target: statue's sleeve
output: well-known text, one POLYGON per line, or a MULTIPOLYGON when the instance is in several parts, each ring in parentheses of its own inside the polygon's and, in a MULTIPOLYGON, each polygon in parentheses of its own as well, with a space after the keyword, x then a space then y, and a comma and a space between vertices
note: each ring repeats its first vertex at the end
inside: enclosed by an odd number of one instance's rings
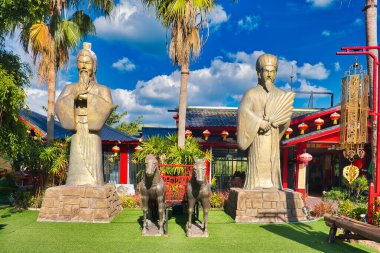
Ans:
POLYGON ((55 104, 55 112, 63 128, 73 131, 75 130, 75 126, 74 105, 74 94, 72 91, 72 86, 70 85, 71 86, 66 86, 57 99, 57 100, 55 104))
POLYGON ((100 84, 99 87, 95 93, 90 92, 88 98, 88 126, 90 131, 100 131, 104 125, 112 110, 113 103, 110 91, 108 88, 100 84))
POLYGON ((238 113, 238 134, 237 139, 238 145, 240 149, 245 150, 251 145, 253 141, 256 137, 258 133, 260 125, 263 120, 263 118, 254 112, 254 103, 256 103, 259 101, 255 101, 254 97, 250 91, 247 91, 244 95, 239 106, 238 113))

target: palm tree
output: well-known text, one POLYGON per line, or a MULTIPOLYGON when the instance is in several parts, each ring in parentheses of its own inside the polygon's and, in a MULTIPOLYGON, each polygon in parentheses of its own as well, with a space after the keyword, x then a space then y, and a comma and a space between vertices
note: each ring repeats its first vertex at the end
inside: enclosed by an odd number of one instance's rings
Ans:
POLYGON ((180 92, 179 105, 178 143, 179 147, 183 148, 185 144, 185 131, 186 109, 187 89, 189 74, 189 64, 191 56, 196 57, 200 54, 201 45, 200 32, 207 21, 207 15, 212 8, 215 0, 141 0, 146 6, 151 7, 155 10, 156 18, 161 21, 162 25, 167 29, 171 29, 171 37, 169 51, 169 55, 174 65, 181 66, 180 92))
MULTIPOLYGON (((367 46, 378 46, 377 37, 377 0, 366 0, 366 5, 364 9, 366 20, 366 34, 367 46)), ((376 141, 378 137, 377 134, 377 128, 378 126, 376 121, 372 121, 372 136, 373 136, 371 144, 372 148, 372 163, 373 167, 372 168, 376 168, 376 149, 378 148, 376 145, 376 141)), ((378 94, 373 94, 373 85, 378 85, 373 83, 373 60, 369 55, 367 58, 367 64, 368 74, 370 79, 371 89, 371 95, 377 95, 378 98, 378 94)), ((372 174, 373 178, 376 178, 376 169, 372 169, 372 174)), ((370 50, 373 54, 378 55, 376 50, 370 50)))
POLYGON ((39 83, 48 83, 48 101, 47 124, 47 140, 50 141, 54 139, 54 109, 57 72, 66 64, 69 59, 70 50, 75 49, 82 38, 89 34, 95 34, 95 27, 90 16, 78 8, 87 3, 88 8, 101 12, 108 16, 113 8, 114 4, 113 0, 89 0, 85 1, 77 0, 49 0, 44 16, 39 19, 30 19, 22 26, 20 39, 24 48, 27 52, 31 49, 33 56, 34 63, 38 62, 38 77, 39 83), (67 10, 76 10, 69 19, 66 18, 67 14, 67 10))

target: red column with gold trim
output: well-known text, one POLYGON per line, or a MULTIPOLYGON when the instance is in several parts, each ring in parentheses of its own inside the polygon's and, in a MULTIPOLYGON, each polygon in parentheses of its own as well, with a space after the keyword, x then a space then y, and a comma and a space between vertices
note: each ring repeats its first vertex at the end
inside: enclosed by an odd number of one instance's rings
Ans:
POLYGON ((120 184, 127 184, 128 182, 128 145, 124 144, 121 144, 120 151, 120 184))

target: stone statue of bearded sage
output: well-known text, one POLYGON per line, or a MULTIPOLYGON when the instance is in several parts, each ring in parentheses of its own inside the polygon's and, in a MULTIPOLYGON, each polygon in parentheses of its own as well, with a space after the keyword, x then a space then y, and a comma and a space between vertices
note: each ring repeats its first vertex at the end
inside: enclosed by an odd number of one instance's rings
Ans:
POLYGON ((100 132, 104 125, 112 110, 112 97, 109 89, 105 86, 98 84, 96 79, 97 65, 97 60, 96 55, 92 52, 90 43, 83 43, 83 49, 78 53, 77 60, 77 64, 79 75, 79 81, 76 83, 68 84, 61 93, 56 102, 55 111, 63 127, 73 132, 70 149, 70 155, 68 176, 66 181, 66 185, 104 185, 102 158, 102 146, 100 132))
POLYGON ((238 111, 238 145, 240 149, 245 150, 249 147, 248 158, 248 167, 244 189, 271 188, 282 189, 280 162, 280 140, 289 125, 292 112, 295 93, 291 92, 286 92, 275 87, 274 84, 278 66, 278 61, 275 56, 268 54, 264 54, 259 57, 256 64, 256 68, 259 82, 257 86, 250 89, 245 93, 241 101, 238 111))

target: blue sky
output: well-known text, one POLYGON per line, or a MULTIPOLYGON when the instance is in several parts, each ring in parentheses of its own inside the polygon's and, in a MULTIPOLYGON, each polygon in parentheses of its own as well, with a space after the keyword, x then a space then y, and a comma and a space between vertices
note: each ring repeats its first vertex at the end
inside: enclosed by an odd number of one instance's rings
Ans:
MULTIPOLYGON (((290 89, 290 74, 294 71, 293 88, 302 91, 332 91, 335 97, 334 103, 338 103, 340 98, 340 80, 349 66, 356 59, 352 56, 335 56, 342 46, 352 46, 365 45, 365 20, 362 10, 365 1, 339 0, 290 0, 286 1, 274 0, 241 0, 235 5, 232 0, 218 1, 210 15, 210 34, 199 58, 193 61, 190 66, 191 72, 188 93, 188 105, 201 106, 238 106, 241 97, 245 90, 256 85, 257 81, 255 63, 258 56, 263 53, 269 53, 279 56, 280 62, 276 85, 285 89, 290 89)), ((166 111, 174 108, 178 105, 179 85, 179 68, 172 65, 166 51, 166 32, 155 18, 152 12, 142 6, 139 0, 119 0, 110 18, 98 17, 95 21, 97 34, 87 38, 98 58, 98 82, 106 85, 111 89, 114 103, 120 105, 120 110, 128 112, 127 120, 132 120, 143 114, 143 124, 175 125, 171 114, 166 111)), ((43 113, 41 106, 47 104, 47 87, 36 84, 35 78, 27 91, 29 106, 32 110, 43 113)), ((75 60, 76 50, 72 56, 67 68, 60 73, 57 88, 57 96, 66 84, 77 80, 75 60)), ((31 57, 23 53, 16 36, 6 41, 7 47, 20 55, 25 62, 31 62, 31 57)), ((314 107, 328 107, 329 97, 320 97, 314 100, 314 107)), ((309 99, 298 96, 295 102, 295 107, 306 107, 309 99)), ((365 66, 365 58, 361 56, 358 61, 365 66)))

